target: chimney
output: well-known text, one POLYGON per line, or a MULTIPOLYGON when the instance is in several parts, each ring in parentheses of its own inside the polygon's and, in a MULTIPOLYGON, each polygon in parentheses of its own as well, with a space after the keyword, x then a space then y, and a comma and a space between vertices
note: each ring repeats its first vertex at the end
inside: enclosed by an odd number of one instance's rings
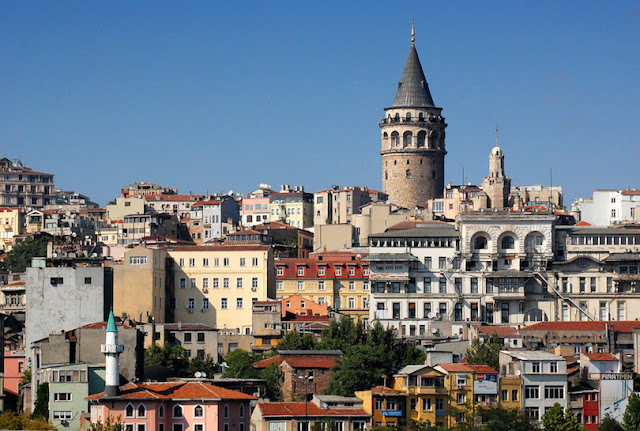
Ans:
POLYGON ((119 355, 124 351, 124 346, 119 344, 118 343, 118 331, 113 313, 111 309, 106 330, 106 342, 101 347, 101 351, 105 356, 105 361, 106 365, 105 370, 105 386, 104 397, 117 397, 119 390, 119 355))

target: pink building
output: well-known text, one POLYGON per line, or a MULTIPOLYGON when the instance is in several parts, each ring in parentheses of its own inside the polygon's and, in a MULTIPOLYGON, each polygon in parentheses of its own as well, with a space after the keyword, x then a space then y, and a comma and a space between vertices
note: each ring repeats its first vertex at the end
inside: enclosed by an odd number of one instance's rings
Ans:
POLYGON ((232 431, 249 431, 251 411, 250 402, 257 399, 253 396, 198 381, 179 381, 175 382, 139 383, 128 383, 120 387, 117 396, 108 397, 101 393, 87 397, 90 404, 90 419, 92 423, 103 422, 110 416, 114 418, 120 416, 124 431, 202 431, 209 430, 232 431))
POLYGON ((5 393, 10 393, 17 396, 18 392, 18 384, 24 373, 25 369, 25 352, 22 350, 11 350, 5 349, 4 354, 4 389, 5 393))

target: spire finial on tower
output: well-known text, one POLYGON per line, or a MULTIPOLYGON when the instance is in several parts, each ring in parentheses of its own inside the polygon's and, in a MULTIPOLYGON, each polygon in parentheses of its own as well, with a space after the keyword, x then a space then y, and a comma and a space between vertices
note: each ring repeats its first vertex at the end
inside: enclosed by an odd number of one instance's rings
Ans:
POLYGON ((499 133, 498 124, 496 124, 496 146, 499 146, 499 133))
POLYGON ((412 28, 411 33, 412 37, 411 38, 412 46, 415 42, 415 33, 414 20, 412 17, 412 28))

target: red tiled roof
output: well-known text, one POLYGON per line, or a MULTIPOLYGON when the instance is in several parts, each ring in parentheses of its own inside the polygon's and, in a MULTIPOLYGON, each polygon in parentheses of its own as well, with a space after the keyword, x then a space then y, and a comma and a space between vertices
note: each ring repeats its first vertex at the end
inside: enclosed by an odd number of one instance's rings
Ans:
POLYGON ((244 230, 236 232, 228 233, 227 236, 240 235, 258 235, 262 233, 252 229, 247 229, 245 230, 244 230))
POLYGON ((352 279, 368 279, 368 275, 365 277, 363 269, 369 267, 368 262, 359 260, 352 260, 352 254, 341 256, 332 256, 326 260, 320 260, 316 257, 310 258, 282 258, 275 262, 276 267, 282 267, 284 271, 283 275, 276 276, 279 279, 327 279, 339 278, 352 279), (304 275, 298 276, 297 270, 298 266, 304 267, 304 275), (346 265, 353 267, 355 272, 353 276, 349 276, 349 270, 346 265), (320 267, 325 268, 325 275, 320 277, 318 269, 320 267), (341 274, 336 276, 336 267, 341 268, 341 274))
POLYGON ((580 227, 592 226, 593 225, 585 221, 581 221, 577 223, 576 222, 575 226, 580 227))
POLYGON ((280 356, 275 356, 273 357, 267 358, 260 361, 259 361, 252 366, 255 368, 267 368, 269 365, 274 364, 279 365, 283 362, 283 358, 280 356))
POLYGON ((640 194, 640 190, 624 190, 620 193, 625 194, 640 194))
POLYGON ((524 206, 523 209, 526 211, 543 211, 547 209, 548 208, 544 205, 532 205, 528 206, 524 206))
MULTIPOLYGON (((178 381, 180 382, 134 383, 130 382, 120 387, 120 393, 118 398, 125 399, 213 399, 254 400, 258 398, 238 391, 226 389, 203 382, 190 382, 178 381)), ((97 399, 104 396, 104 392, 92 395, 86 399, 97 399)))
POLYGON ((540 322, 520 329, 520 332, 524 331, 547 330, 585 331, 605 331, 605 324, 613 325, 614 332, 618 333, 623 332, 632 332, 634 328, 640 328, 640 321, 565 321, 561 322, 540 322))
POLYGON ((585 353, 585 357, 586 355, 590 360, 601 361, 619 361, 619 359, 609 353, 585 353))
MULTIPOLYGON (((108 322, 94 322, 96 323, 87 324, 83 326, 79 327, 82 329, 97 329, 106 328, 108 322)), ((122 322, 117 322, 116 325, 122 327, 126 329, 130 329, 133 328, 132 326, 123 324, 122 322)))
POLYGON ((294 229, 298 230, 299 229, 295 227, 288 224, 273 221, 271 222, 255 225, 253 228, 257 230, 281 229, 294 229))
POLYGON ((439 366, 446 371, 451 372, 473 372, 473 370, 470 365, 457 363, 443 363, 437 365, 439 366))
POLYGON ((490 335, 497 334, 501 338, 511 338, 520 337, 515 327, 507 326, 477 326, 475 329, 479 335, 490 335))
POLYGON ((476 374, 498 374, 498 371, 489 366, 485 365, 467 365, 467 367, 471 368, 474 372, 476 374))
POLYGON ((262 417, 288 417, 313 416, 351 417, 355 416, 362 417, 370 417, 369 413, 362 409, 346 408, 339 408, 325 409, 318 407, 314 402, 298 402, 286 403, 282 402, 274 403, 259 402, 257 406, 262 413, 262 417))

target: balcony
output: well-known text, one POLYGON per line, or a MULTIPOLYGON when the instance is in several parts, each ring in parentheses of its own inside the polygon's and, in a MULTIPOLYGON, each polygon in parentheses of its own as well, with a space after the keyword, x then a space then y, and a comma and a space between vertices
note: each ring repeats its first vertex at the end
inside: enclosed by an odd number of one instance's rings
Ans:
POLYGON ((448 394, 448 390, 442 386, 410 386, 408 389, 409 394, 414 395, 431 395, 444 394, 444 395, 448 394))
POLYGON ((505 300, 512 299, 516 300, 517 299, 524 299, 525 297, 524 287, 520 287, 515 289, 501 288, 495 288, 494 286, 494 290, 493 294, 494 298, 499 299, 505 300))

